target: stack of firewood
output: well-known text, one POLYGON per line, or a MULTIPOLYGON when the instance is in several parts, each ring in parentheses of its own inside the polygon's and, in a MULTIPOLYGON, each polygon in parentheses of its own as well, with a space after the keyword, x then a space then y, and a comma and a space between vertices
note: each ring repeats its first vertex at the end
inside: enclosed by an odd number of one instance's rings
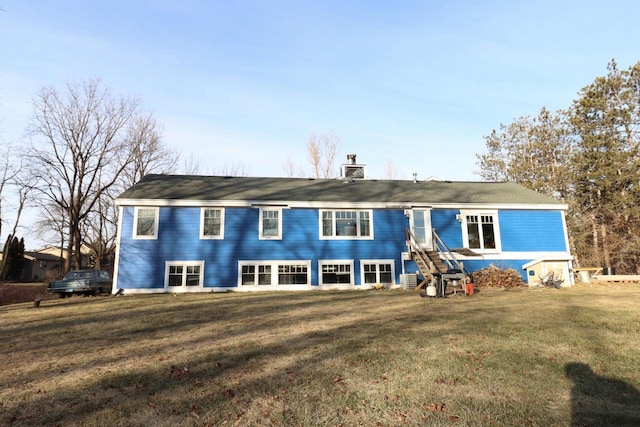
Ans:
POLYGON ((473 273, 472 276, 472 280, 475 286, 482 288, 482 287, 505 288, 513 288, 515 287, 526 286, 518 272, 513 269, 502 269, 492 265, 490 267, 482 269, 473 273))

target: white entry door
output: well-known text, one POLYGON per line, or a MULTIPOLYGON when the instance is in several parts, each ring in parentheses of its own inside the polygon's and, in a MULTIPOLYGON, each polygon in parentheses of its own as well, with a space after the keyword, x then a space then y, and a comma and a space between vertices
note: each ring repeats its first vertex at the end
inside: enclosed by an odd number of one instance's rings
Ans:
POLYGON ((423 249, 429 250, 433 250, 432 238, 432 234, 430 213, 430 209, 413 209, 411 212, 411 230, 417 241, 423 249))

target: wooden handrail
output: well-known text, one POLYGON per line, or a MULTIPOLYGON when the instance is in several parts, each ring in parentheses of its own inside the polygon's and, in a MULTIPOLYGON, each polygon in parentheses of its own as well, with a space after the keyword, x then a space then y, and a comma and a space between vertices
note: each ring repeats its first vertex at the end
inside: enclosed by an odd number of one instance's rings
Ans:
MULTIPOLYGON (((431 261, 426 255, 411 230, 408 227, 406 230, 406 241, 410 256, 413 260, 413 254, 415 253, 425 266, 430 266, 431 261)), ((431 271, 423 272, 426 277, 431 277, 432 274, 431 271)))
POLYGON ((432 229, 432 236, 433 234, 436 249, 442 257, 450 270, 454 268, 464 272, 464 268, 462 264, 457 259, 453 253, 450 249, 437 233, 435 229, 432 229))

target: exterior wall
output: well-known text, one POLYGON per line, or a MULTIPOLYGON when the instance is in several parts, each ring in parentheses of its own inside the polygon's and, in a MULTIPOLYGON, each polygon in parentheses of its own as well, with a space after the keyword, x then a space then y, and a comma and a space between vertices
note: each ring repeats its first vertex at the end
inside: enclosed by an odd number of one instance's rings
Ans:
MULTIPOLYGON (((568 251, 565 239, 565 234, 561 211, 523 210, 499 210, 498 215, 502 247, 502 252, 560 251, 568 251)), ((432 210, 432 226, 447 245, 451 248, 460 248, 465 246, 462 240, 462 226, 455 216, 461 212, 457 209, 432 210)))
POLYGON ((395 282, 399 283, 401 253, 405 250, 405 229, 408 224, 402 210, 379 210, 373 212, 373 239, 319 240, 319 211, 315 209, 282 209, 282 240, 259 240, 259 208, 225 208, 224 239, 200 239, 200 221, 201 209, 197 207, 160 207, 159 212, 158 239, 132 239, 134 214, 134 207, 123 207, 122 212, 117 287, 121 289, 164 289, 165 261, 204 261, 204 273, 203 284, 205 288, 236 288, 238 283, 238 261, 261 261, 270 260, 311 261, 311 285, 318 285, 318 260, 354 260, 353 271, 355 284, 362 284, 360 260, 394 259, 395 282))
POLYGON ((449 248, 463 248, 461 225, 455 217, 460 213, 460 209, 435 209, 431 211, 431 217, 432 227, 449 248))
MULTIPOLYGON (((540 210, 497 210, 500 233, 501 251, 494 254, 483 254, 478 257, 457 256, 463 263, 466 271, 473 272, 494 265, 499 268, 513 269, 519 272, 523 280, 527 283, 528 277, 523 265, 541 256, 549 254, 567 253, 569 249, 565 238, 566 234, 564 222, 561 211, 540 210)), ((456 216, 460 213, 460 209, 433 209, 432 214, 432 226, 441 238, 450 249, 466 247, 462 237, 462 225, 456 216)), ((404 265, 409 272, 413 266, 408 262, 404 265)))
POLYGON ((562 215, 560 211, 541 211, 527 210, 521 211, 505 210, 499 212, 499 217, 502 239, 502 251, 568 251, 564 237, 565 234, 563 226, 562 215))
MULTIPOLYGON (((132 289, 165 291, 165 263, 173 261, 204 261, 203 289, 238 289, 238 261, 297 261, 310 263, 310 285, 317 286, 320 281, 318 267, 321 260, 352 261, 353 287, 363 283, 361 260, 394 260, 394 282, 399 285, 402 272, 413 273, 417 270, 416 262, 409 260, 402 261, 402 253, 406 252, 405 230, 409 225, 403 209, 373 210, 373 239, 350 239, 346 240, 320 239, 320 216, 318 209, 282 209, 282 240, 259 240, 260 208, 225 208, 224 223, 224 239, 200 239, 201 208, 197 207, 159 207, 158 239, 133 239, 134 207, 124 206, 121 210, 117 278, 115 289, 132 289)), ((473 272, 493 264, 498 267, 515 269, 527 280, 523 265, 544 255, 568 252, 562 212, 537 210, 497 210, 502 249, 496 253, 459 257, 468 272, 473 272)), ((462 225, 458 219, 459 209, 435 209, 431 209, 431 225, 449 248, 464 248, 462 225)))

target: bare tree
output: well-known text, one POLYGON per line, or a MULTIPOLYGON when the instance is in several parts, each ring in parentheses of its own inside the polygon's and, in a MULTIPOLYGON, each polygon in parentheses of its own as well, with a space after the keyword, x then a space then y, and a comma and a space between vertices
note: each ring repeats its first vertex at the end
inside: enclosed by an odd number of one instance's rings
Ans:
MULTIPOLYGON (((120 193, 136 183, 146 175, 152 173, 175 173, 179 159, 179 154, 174 150, 166 148, 161 140, 162 128, 151 114, 134 116, 127 128, 126 144, 131 147, 131 159, 122 171, 121 175, 114 185, 105 189, 96 201, 94 207, 86 216, 82 224, 82 243, 91 251, 93 266, 98 269, 105 267, 105 261, 110 265, 114 254, 117 229, 117 218, 118 212, 115 203, 115 199, 120 193)), ((100 173, 99 181, 104 183, 104 177, 100 173)))
POLYGON ((162 128, 151 114, 147 115, 134 117, 131 124, 128 128, 128 134, 127 139, 133 150, 131 162, 123 169, 123 187, 126 188, 136 183, 146 175, 150 173, 171 173, 175 171, 177 167, 179 159, 179 154, 174 150, 167 149, 161 142, 162 132, 162 128))
POLYGON ((192 152, 189 157, 184 159, 182 167, 182 173, 189 175, 197 175, 201 173, 202 166, 199 160, 195 157, 192 152))
MULTIPOLYGON (((66 211, 56 204, 48 200, 35 200, 36 203, 44 202, 44 204, 39 204, 38 206, 42 214, 41 219, 35 223, 35 228, 36 232, 43 241, 53 244, 60 249, 58 255, 60 259, 65 259, 64 250, 68 227, 66 219, 66 211)), ((62 266, 59 265, 56 278, 61 278, 63 275, 62 266)))
POLYGON ((17 231, 23 211, 27 203, 32 186, 32 179, 19 164, 10 166, 8 160, 4 168, 2 181, 0 187, 4 191, 6 184, 15 187, 15 199, 17 199, 17 206, 13 226, 7 237, 6 243, 3 250, 2 255, 0 274, 0 278, 5 279, 8 277, 8 271, 12 268, 9 264, 13 262, 9 260, 16 257, 20 258, 19 264, 22 263, 22 259, 24 250, 24 239, 17 240, 17 231), (16 248, 14 243, 20 243, 22 253, 13 253, 16 248), (8 172, 11 168, 12 172, 8 172))
POLYGON ((385 178, 390 180, 397 179, 398 179, 398 170, 394 162, 390 160, 387 160, 385 164, 385 178))
POLYGON ((307 143, 307 151, 308 159, 313 169, 313 176, 316 178, 332 178, 337 176, 337 168, 335 164, 336 158, 341 145, 341 138, 332 131, 318 135, 315 134, 311 135, 307 143))
POLYGON ((30 128, 33 141, 30 157, 31 172, 39 181, 36 191, 39 196, 64 211, 68 234, 68 250, 71 258, 69 267, 79 268, 81 264, 81 249, 83 241, 83 223, 91 213, 95 211, 99 201, 119 180, 125 169, 130 166, 136 154, 141 151, 139 139, 131 140, 139 117, 139 99, 114 98, 107 89, 101 89, 99 80, 88 80, 75 83, 68 83, 62 93, 52 86, 43 88, 34 101, 34 115, 30 128))
POLYGON ((303 165, 297 164, 292 160, 291 156, 287 156, 287 157, 283 163, 282 166, 285 172, 288 177, 301 177, 306 175, 303 165))
POLYGON ((4 216, 3 208, 6 191, 8 187, 18 175, 20 168, 13 164, 12 152, 15 148, 10 145, 6 145, 0 155, 0 232, 0 236, 2 233, 2 226, 6 219, 4 216))
POLYGON ((218 172, 214 171, 214 174, 224 176, 243 177, 249 175, 246 171, 245 165, 242 163, 230 164, 232 165, 225 164, 222 169, 218 172))
POLYGON ((290 155, 286 158, 282 165, 287 176, 292 177, 298 177, 309 176, 317 178, 335 178, 338 174, 338 169, 335 163, 339 149, 341 148, 341 138, 332 131, 318 135, 314 134, 310 136, 306 146, 307 155, 307 159, 312 169, 312 173, 307 173, 301 163, 293 161, 290 155))
POLYGON ((106 262, 110 268, 115 251, 116 243, 117 219, 117 207, 115 203, 116 194, 111 194, 108 190, 97 201, 95 207, 87 216, 82 225, 83 244, 89 248, 93 257, 92 262, 95 269, 104 269, 106 262))

